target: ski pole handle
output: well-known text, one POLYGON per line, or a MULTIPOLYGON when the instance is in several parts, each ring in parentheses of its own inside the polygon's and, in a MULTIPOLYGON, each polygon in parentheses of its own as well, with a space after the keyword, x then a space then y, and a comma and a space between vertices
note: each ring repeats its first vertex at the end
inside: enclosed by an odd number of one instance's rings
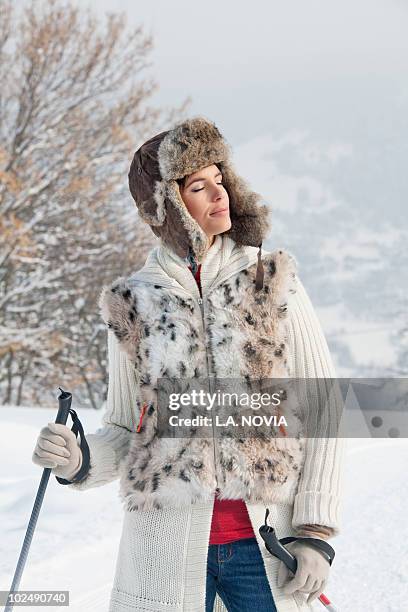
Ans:
POLYGON ((259 530, 265 542, 265 545, 268 551, 274 556, 281 560, 292 573, 295 574, 297 570, 297 560, 281 543, 277 537, 274 528, 269 526, 266 529, 263 525, 259 530))
MULTIPOLYGON (((297 558, 291 554, 279 540, 273 527, 266 524, 265 520, 265 524, 260 527, 259 531, 265 543, 267 550, 274 556, 281 560, 292 573, 295 574, 297 569, 297 558)), ((339 612, 339 609, 333 605, 329 599, 325 594, 321 593, 318 599, 325 608, 327 612, 339 612)))
MULTIPOLYGON (((9 593, 18 590, 21 578, 25 565, 35 528, 51 472, 51 468, 44 468, 42 476, 33 507, 31 515, 26 533, 9 593)), ((59 387, 61 393, 58 397, 59 406, 55 423, 66 424, 68 417, 72 400, 72 394, 63 390, 59 387)), ((13 608, 13 603, 8 603, 4 609, 4 612, 12 612, 13 608)))
MULTIPOLYGON (((72 400, 72 394, 68 392, 62 390, 61 387, 57 387, 60 389, 61 393, 58 398, 59 406, 57 416, 54 423, 66 424, 69 415, 69 411, 71 406, 72 400)), ((51 468, 46 468, 49 469, 51 468)))

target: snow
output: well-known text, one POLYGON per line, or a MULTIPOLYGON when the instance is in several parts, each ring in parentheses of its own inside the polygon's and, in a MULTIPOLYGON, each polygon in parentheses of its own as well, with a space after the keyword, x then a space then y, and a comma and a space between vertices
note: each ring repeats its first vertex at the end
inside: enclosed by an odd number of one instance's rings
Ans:
MULTIPOLYGON (((118 496, 118 481, 99 488, 81 492, 65 489, 51 474, 20 585, 20 590, 70 590, 70 610, 107 610, 121 530, 122 509, 118 496)), ((55 418, 56 411, 52 409, 1 407, 0 489, 1 523, 0 552, 0 590, 9 590, 27 527, 42 473, 41 467, 32 463, 31 458, 40 429, 55 418)), ((93 432, 100 426, 101 412, 82 410, 79 416, 86 432, 93 432)), ((24 606, 25 610, 38 610, 38 607, 24 606)), ((52 611, 53 606, 46 607, 52 611)))
MULTIPOLYGON (((408 442, 404 439, 359 438, 347 441, 342 518, 342 534, 330 541, 337 552, 325 593, 342 612, 401 612, 407 609, 405 600, 408 589, 408 556, 405 551, 408 538, 408 522, 404 518, 408 501, 406 470, 408 463, 408 442)), ((121 533, 122 509, 118 496, 118 481, 102 487, 81 492, 69 490, 61 485, 51 475, 19 589, 43 590, 70 590, 70 611, 107 610, 121 533)), ((5 406, 1 407, 0 490, 1 520, 0 547, 0 590, 9 590, 42 473, 42 469, 32 463, 31 457, 40 429, 55 418, 56 410, 50 409, 5 406)), ((86 432, 94 432, 101 424, 101 411, 82 410, 79 416, 86 432)), ((323 606, 317 603, 314 609, 323 611, 323 606)), ((38 607, 28 607, 24 610, 38 611, 38 607)), ((48 611, 65 609, 49 606, 48 611)))

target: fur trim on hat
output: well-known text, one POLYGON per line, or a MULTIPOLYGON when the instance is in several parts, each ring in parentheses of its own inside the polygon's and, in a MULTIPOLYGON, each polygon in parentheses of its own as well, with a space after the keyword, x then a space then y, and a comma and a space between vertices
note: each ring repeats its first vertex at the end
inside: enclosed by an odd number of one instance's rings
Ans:
POLYGON ((160 172, 164 180, 173 180, 182 178, 202 168, 214 163, 228 159, 230 152, 229 146, 223 138, 215 124, 201 117, 197 117, 180 123, 163 138, 158 150, 158 159, 160 172))

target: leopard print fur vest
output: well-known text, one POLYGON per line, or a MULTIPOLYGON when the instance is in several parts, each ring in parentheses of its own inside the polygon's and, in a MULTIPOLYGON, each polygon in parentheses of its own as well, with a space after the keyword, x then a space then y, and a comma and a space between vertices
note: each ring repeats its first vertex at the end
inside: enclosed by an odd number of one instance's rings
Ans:
POLYGON ((99 303, 103 320, 116 337, 134 366, 138 384, 138 398, 134 410, 133 436, 121 472, 120 491, 126 510, 133 511, 210 502, 217 488, 221 499, 243 499, 248 502, 293 502, 304 461, 304 443, 301 420, 295 411, 291 418, 297 434, 290 437, 267 436, 238 438, 228 436, 195 438, 193 429, 189 437, 167 438, 158 435, 157 382, 160 378, 189 379, 208 377, 254 380, 292 377, 289 370, 287 325, 289 293, 296 292, 296 261, 287 251, 277 250, 263 256, 264 282, 262 290, 255 291, 255 263, 223 280, 204 294, 202 302, 185 291, 146 282, 133 282, 131 277, 121 277, 102 289, 99 303), (143 411, 142 425, 137 427, 143 411))

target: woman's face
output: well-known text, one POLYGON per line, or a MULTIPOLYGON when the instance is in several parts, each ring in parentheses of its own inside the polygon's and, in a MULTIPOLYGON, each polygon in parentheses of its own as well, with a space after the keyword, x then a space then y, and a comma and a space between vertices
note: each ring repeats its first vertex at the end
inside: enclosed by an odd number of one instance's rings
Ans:
POLYGON ((189 175, 185 178, 184 187, 180 187, 180 193, 187 208, 192 217, 196 220, 211 241, 213 236, 228 230, 231 226, 231 222, 229 212, 229 197, 227 192, 222 183, 222 174, 216 165, 212 164, 189 175))

